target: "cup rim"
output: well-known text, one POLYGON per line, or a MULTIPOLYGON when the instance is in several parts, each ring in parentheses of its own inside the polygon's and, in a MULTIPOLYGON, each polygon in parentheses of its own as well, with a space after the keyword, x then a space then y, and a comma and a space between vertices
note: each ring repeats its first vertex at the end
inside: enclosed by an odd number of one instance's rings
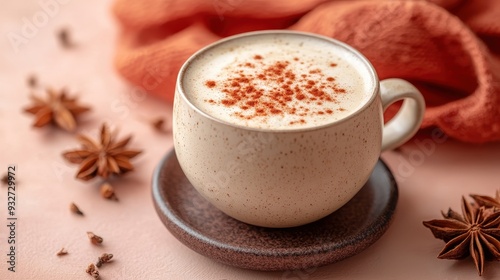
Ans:
POLYGON ((279 132, 286 133, 301 132, 315 130, 319 130, 327 127, 336 126, 346 122, 362 113, 373 103, 377 96, 379 91, 379 79, 373 66, 366 57, 353 47, 343 42, 333 38, 318 34, 309 32, 290 30, 264 30, 260 31, 254 31, 241 33, 223 38, 212 43, 200 49, 193 54, 184 62, 179 71, 176 81, 176 88, 175 95, 180 97, 192 109, 202 116, 213 121, 227 126, 251 131, 264 132, 279 132), (186 95, 182 81, 186 71, 191 63, 201 55, 209 50, 232 40, 237 40, 242 37, 260 36, 267 34, 293 34, 321 39, 337 45, 356 55, 359 59, 366 67, 374 83, 370 97, 366 99, 363 105, 359 107, 348 115, 340 119, 330 121, 324 124, 315 126, 283 129, 277 128, 261 128, 253 127, 232 123, 213 116, 207 113, 195 105, 186 95))

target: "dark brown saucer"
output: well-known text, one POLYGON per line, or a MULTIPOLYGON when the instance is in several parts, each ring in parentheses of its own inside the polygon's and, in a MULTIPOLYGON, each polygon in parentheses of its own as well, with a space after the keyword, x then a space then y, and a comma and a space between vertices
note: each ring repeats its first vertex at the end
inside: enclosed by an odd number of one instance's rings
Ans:
POLYGON ((180 167, 174 151, 170 151, 165 157, 155 171, 152 184, 153 198, 156 210, 164 224, 173 235, 188 247, 201 254, 223 263, 238 267, 265 271, 305 269, 337 262, 361 252, 381 237, 388 227, 396 207, 398 196, 397 185, 390 171, 380 159, 369 180, 356 196, 344 206, 332 214, 320 220, 300 227, 277 229, 254 226, 236 220, 224 214, 199 195, 187 179, 180 167))

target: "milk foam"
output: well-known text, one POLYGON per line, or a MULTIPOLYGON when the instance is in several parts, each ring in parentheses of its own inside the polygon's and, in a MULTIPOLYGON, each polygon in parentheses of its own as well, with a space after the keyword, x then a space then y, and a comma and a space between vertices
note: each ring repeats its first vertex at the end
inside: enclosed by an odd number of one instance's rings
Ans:
POLYGON ((193 59, 185 70, 181 86, 187 98, 200 110, 213 117, 229 123, 261 129, 294 129, 319 126, 342 119, 361 108, 371 96, 374 83, 369 67, 354 54, 344 48, 324 39, 296 34, 268 34, 265 33, 228 41, 207 50, 193 59), (301 98, 301 91, 307 98, 301 98), (291 98, 286 97, 288 91, 291 98), (257 97, 256 92, 261 92, 257 97), (268 109, 264 106, 273 107, 268 109))

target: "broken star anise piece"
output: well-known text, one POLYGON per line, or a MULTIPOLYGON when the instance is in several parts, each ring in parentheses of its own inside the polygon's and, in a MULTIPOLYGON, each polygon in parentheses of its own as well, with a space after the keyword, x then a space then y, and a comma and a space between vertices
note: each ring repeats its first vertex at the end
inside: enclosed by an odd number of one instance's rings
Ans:
POLYGON ((69 97, 63 88, 59 93, 50 88, 46 90, 48 97, 47 99, 43 99, 34 95, 30 96, 34 104, 31 106, 24 109, 24 111, 35 115, 35 121, 33 125, 35 127, 42 127, 51 123, 55 124, 66 131, 74 131, 76 127, 76 122, 75 117, 90 110, 90 108, 85 106, 79 105, 76 97, 69 97))
POLYGON ((489 259, 500 260, 500 212, 496 212, 488 215, 484 214, 485 207, 475 207, 462 196, 462 216, 450 209, 447 214, 443 214, 445 219, 439 220, 424 221, 423 224, 430 229, 436 238, 444 240, 446 244, 442 251, 439 253, 438 258, 443 259, 461 259, 470 255, 473 259, 479 275, 483 275, 484 265, 484 260, 489 259))
POLYGON ((107 199, 112 200, 118 201, 118 198, 115 193, 114 189, 111 184, 110 184, 106 182, 101 185, 100 193, 101 191, 101 196, 107 199))
POLYGON ((106 124, 103 123, 100 134, 100 141, 96 142, 88 137, 80 135, 79 140, 82 145, 82 149, 64 152, 63 157, 70 162, 80 164, 80 167, 76 175, 76 178, 86 181, 98 176, 107 179, 111 174, 120 175, 129 171, 133 170, 133 166, 129 160, 142 152, 138 150, 130 150, 126 149, 126 145, 131 141, 131 136, 125 138, 116 142, 114 138, 106 124))
POLYGON ((93 277, 95 279, 99 279, 99 272, 96 267, 93 263, 90 263, 86 269, 86 273, 87 273, 93 277))

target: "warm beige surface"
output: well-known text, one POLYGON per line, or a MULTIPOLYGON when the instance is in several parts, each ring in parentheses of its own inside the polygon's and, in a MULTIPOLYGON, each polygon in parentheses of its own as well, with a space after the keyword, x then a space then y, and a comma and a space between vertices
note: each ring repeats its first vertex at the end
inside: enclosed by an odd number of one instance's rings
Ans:
MULTIPOLYGON (((8 164, 17 164, 17 254, 16 273, 7 271, 6 198, 7 187, 0 187, 0 279, 92 279, 85 272, 85 267, 103 252, 113 253, 116 261, 101 268, 102 279, 358 279, 479 279, 471 259, 459 262, 435 259, 444 243, 433 238, 429 230, 422 226, 421 221, 436 218, 450 206, 459 211, 460 195, 469 193, 492 194, 499 188, 500 148, 498 144, 475 146, 424 136, 405 145, 402 153, 388 152, 382 156, 394 172, 399 185, 400 199, 393 224, 379 241, 362 253, 339 263, 315 269, 271 273, 242 270, 217 263, 192 251, 176 240, 164 227, 154 211, 150 191, 151 175, 159 160, 172 146, 171 136, 155 133, 142 119, 149 117, 164 116, 170 118, 168 106, 129 87, 117 76, 112 67, 112 56, 117 30, 109 11, 110 1, 66 1, 34 34, 16 53, 8 39, 9 32, 20 34, 25 18, 30 21, 43 10, 37 1, 4 1, 0 10, 0 70, 0 175, 6 171, 8 164), (136 171, 118 180, 113 181, 120 199, 118 203, 102 199, 98 193, 97 182, 85 183, 72 179, 77 167, 63 162, 61 151, 77 147, 74 135, 50 128, 31 129, 32 117, 22 113, 21 108, 29 103, 26 79, 30 73, 36 74, 42 84, 57 87, 67 86, 73 92, 79 93, 82 103, 92 105, 93 111, 83 118, 78 132, 95 134, 102 120, 120 128, 120 135, 135 134, 131 147, 145 149, 144 153, 133 160, 137 167, 136 171), (59 46, 54 34, 60 27, 70 27, 78 48, 65 50, 59 46), (87 241, 86 233, 90 229, 104 238, 104 245, 98 248, 87 241), (68 204, 73 201, 86 213, 84 218, 69 213, 68 204), (54 254, 62 247, 68 248, 69 254, 60 258, 54 254)), ((500 278, 500 263, 490 261, 486 266, 484 279, 500 278)))

